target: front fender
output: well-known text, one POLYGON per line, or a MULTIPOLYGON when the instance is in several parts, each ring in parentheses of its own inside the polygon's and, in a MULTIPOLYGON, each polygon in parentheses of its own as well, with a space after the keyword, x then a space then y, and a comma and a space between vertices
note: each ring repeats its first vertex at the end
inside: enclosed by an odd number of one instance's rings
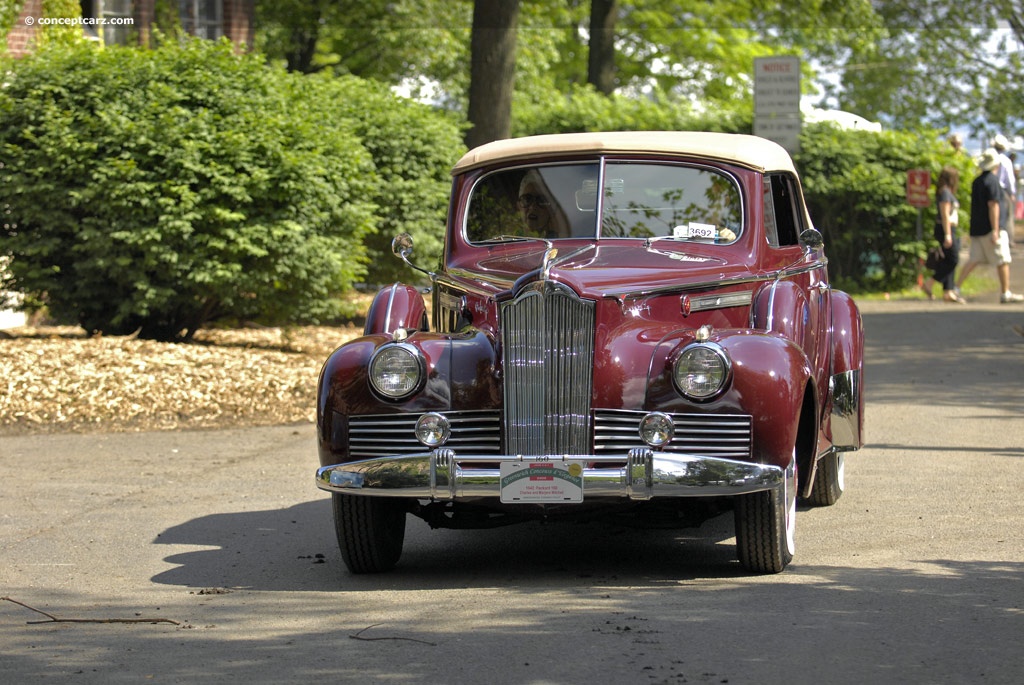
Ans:
POLYGON ((722 395, 708 402, 694 402, 682 397, 675 387, 672 377, 673 367, 684 347, 692 341, 691 336, 679 341, 657 369, 652 366, 646 409, 676 412, 741 413, 753 416, 754 444, 754 460, 764 463, 770 463, 785 467, 790 462, 797 439, 800 418, 806 393, 815 392, 811 368, 803 351, 798 345, 781 335, 740 330, 716 331, 709 339, 725 349, 732 363, 733 376, 730 386, 722 395))
POLYGON ((427 377, 421 390, 403 400, 390 400, 380 397, 371 390, 368 378, 369 363, 377 349, 393 340, 391 336, 381 334, 367 335, 343 344, 327 359, 320 373, 317 392, 317 429, 322 464, 336 463, 347 460, 347 440, 344 434, 347 417, 353 415, 410 413, 480 409, 500 406, 501 394, 496 372, 497 361, 494 341, 483 331, 468 329, 459 334, 415 333, 403 341, 417 348, 424 357, 427 377))
POLYGON ((423 331, 428 329, 425 305, 421 294, 413 286, 396 283, 380 290, 376 295, 368 311, 364 331, 364 335, 381 334, 392 334, 398 328, 423 331))

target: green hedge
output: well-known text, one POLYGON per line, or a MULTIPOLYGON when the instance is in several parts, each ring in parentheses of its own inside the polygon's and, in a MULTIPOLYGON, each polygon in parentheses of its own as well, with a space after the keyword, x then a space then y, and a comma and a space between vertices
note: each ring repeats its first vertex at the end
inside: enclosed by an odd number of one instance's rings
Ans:
POLYGON ((960 168, 961 231, 966 232, 970 205, 970 186, 974 173, 973 163, 966 155, 956 156, 940 135, 890 131, 880 133, 841 129, 830 123, 805 126, 801 139, 802 152, 795 157, 812 220, 824 236, 829 262, 830 277, 837 286, 854 292, 900 290, 915 283, 926 245, 931 239, 936 213, 934 203, 920 211, 906 202, 907 170, 928 169, 934 182, 945 164, 960 168), (921 236, 918 240, 919 213, 921 236))
POLYGON ((376 208, 377 231, 366 238, 365 245, 371 261, 367 281, 371 287, 397 281, 420 281, 424 276, 409 268, 391 253, 391 241, 398 233, 409 232, 415 240, 414 263, 425 268, 435 267, 441 259, 451 182, 451 169, 466 150, 463 140, 463 126, 454 116, 394 95, 386 84, 352 77, 307 77, 311 99, 321 102, 327 117, 352 120, 355 133, 373 158, 378 178, 370 194, 376 208))
POLYGON ((447 171, 461 152, 458 125, 426 107, 392 96, 382 87, 353 80, 332 81, 291 74, 266 66, 258 56, 235 54, 230 44, 191 41, 154 50, 55 46, 10 65, 9 85, 0 91, 0 206, 4 210, 3 253, 14 257, 2 288, 24 292, 29 306, 45 306, 58 318, 79 323, 88 330, 116 334, 138 331, 143 338, 187 339, 203 324, 222 319, 253 319, 276 323, 309 323, 337 317, 343 302, 338 295, 359 281, 383 282, 394 277, 398 259, 379 255, 393 231, 421 232, 425 251, 439 251, 448 190, 447 171))

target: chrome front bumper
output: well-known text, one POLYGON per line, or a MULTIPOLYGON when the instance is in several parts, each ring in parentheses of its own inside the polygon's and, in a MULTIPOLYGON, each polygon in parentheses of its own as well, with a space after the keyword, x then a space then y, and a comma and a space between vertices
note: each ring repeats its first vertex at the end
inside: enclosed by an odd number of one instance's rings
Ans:
POLYGON ((323 490, 354 495, 398 497, 446 501, 500 496, 501 472, 493 466, 502 462, 539 461, 571 461, 589 464, 583 471, 584 497, 617 497, 635 500, 647 500, 657 497, 682 497, 736 495, 767 490, 783 490, 785 480, 783 467, 711 457, 671 454, 638 447, 623 456, 574 455, 570 456, 525 456, 459 455, 450 449, 437 449, 429 453, 369 459, 322 467, 317 471, 316 485, 323 490), (602 464, 613 466, 596 468, 602 464))

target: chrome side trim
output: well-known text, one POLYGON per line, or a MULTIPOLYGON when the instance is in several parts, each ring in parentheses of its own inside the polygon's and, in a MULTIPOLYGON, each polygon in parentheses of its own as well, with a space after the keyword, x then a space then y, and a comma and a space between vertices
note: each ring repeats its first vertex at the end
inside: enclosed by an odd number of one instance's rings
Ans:
POLYGON ((832 443, 837 451, 852 451, 860 448, 861 444, 860 428, 861 424, 860 409, 860 399, 861 387, 860 370, 852 370, 830 376, 829 389, 831 397, 831 421, 832 443))
POLYGON ((693 312, 751 305, 753 295, 752 291, 742 291, 715 295, 708 295, 694 296, 690 298, 690 311, 693 312))
POLYGON ((782 491, 785 486, 785 470, 779 466, 680 454, 668 454, 641 447, 615 456, 582 455, 578 456, 528 456, 459 454, 450 449, 439 449, 428 453, 360 461, 321 467, 316 473, 316 486, 322 490, 353 495, 395 497, 449 501, 487 497, 499 498, 501 474, 496 464, 532 460, 578 460, 588 463, 582 474, 585 498, 608 497, 642 501, 662 497, 729 496, 769 490, 782 491))
POLYGON ((388 334, 393 333, 391 321, 393 306, 397 290, 399 286, 399 282, 395 282, 390 291, 385 314, 385 329, 388 334))

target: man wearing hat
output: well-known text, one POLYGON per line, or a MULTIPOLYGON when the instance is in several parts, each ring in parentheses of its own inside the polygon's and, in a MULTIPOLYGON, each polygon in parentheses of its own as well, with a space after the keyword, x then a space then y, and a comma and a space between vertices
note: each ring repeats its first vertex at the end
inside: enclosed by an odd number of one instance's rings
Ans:
POLYGON ((1007 153, 1009 142, 1004 135, 998 134, 993 139, 991 144, 998 154, 1000 165, 997 171, 997 177, 1003 193, 1000 206, 1000 213, 1003 223, 1002 228, 1007 232, 1010 243, 1013 244, 1014 234, 1014 219, 1012 210, 1015 204, 1016 192, 1016 182, 1013 164, 1007 153))
POLYGON ((995 149, 989 147, 978 160, 980 172, 973 182, 970 224, 971 245, 968 263, 963 267, 957 282, 958 288, 978 264, 995 264, 1001 290, 1000 303, 1024 302, 1024 296, 1010 292, 1010 265, 1011 259, 1008 234, 1001 227, 1001 202, 1003 192, 996 173, 1000 166, 999 155, 995 149))

